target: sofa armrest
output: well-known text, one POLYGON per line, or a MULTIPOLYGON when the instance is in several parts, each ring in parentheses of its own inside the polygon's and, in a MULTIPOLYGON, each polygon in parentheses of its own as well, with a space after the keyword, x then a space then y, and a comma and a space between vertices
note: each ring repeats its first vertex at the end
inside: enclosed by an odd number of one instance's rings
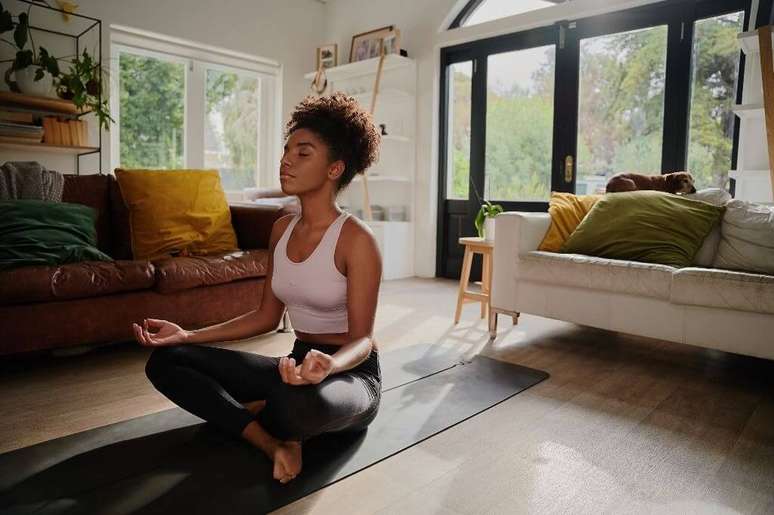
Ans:
POLYGON ((514 282, 518 275, 518 267, 521 255, 537 249, 549 228, 551 219, 549 213, 517 212, 504 212, 495 217, 495 241, 493 255, 492 278, 492 306, 499 308, 509 308, 512 302, 514 282))
POLYGON ((237 237, 239 248, 243 250, 250 249, 267 249, 269 246, 271 233, 274 222, 281 217, 294 212, 290 209, 278 206, 258 205, 247 203, 230 203, 231 221, 237 237))

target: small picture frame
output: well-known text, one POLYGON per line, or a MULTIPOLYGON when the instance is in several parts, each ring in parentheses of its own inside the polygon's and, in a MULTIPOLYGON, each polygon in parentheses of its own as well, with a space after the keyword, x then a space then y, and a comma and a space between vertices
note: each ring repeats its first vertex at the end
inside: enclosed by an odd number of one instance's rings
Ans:
POLYGON ((316 60, 316 68, 318 71, 321 67, 325 69, 334 67, 338 65, 338 52, 336 43, 332 43, 317 47, 316 60))
POLYGON ((354 35, 352 39, 349 60, 350 63, 379 56, 380 49, 382 44, 382 38, 392 33, 395 29, 393 25, 389 25, 378 29, 354 35))
POLYGON ((396 28, 388 34, 383 37, 384 45, 384 51, 385 55, 392 54, 400 54, 400 30, 396 28))

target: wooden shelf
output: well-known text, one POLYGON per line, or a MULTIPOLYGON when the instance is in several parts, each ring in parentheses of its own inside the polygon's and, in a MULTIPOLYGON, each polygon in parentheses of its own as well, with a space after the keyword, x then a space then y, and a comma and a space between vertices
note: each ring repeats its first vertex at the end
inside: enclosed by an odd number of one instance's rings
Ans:
POLYGON ((394 141, 408 143, 412 143, 413 141, 412 139, 406 136, 394 135, 389 134, 387 135, 382 135, 381 138, 384 141, 394 141))
POLYGON ((20 142, 16 139, 7 139, 0 137, 0 147, 20 150, 37 151, 77 155, 84 154, 99 152, 99 147, 67 146, 33 142, 27 143, 20 142))
MULTIPOLYGON (((737 35, 737 40, 740 47, 746 55, 753 54, 757 54, 760 52, 759 39, 757 29, 752 31, 742 32, 737 35)), ((774 42, 774 33, 772 36, 774 42)))
MULTIPOLYGON (((376 73, 379 61, 378 57, 337 66, 325 69, 325 75, 329 81, 343 80, 376 73)), ((395 54, 390 54, 385 57, 383 65, 383 71, 387 71, 414 65, 415 61, 413 59, 395 54)), ((305 79, 313 80, 317 72, 315 71, 303 75, 305 79)))
MULTIPOLYGON (((377 182, 389 182, 408 183, 412 182, 408 178, 399 176, 375 175, 371 175, 369 172, 368 177, 368 183, 377 182)), ((352 182, 362 182, 362 175, 357 175, 353 178, 352 182)))
POLYGON ((734 113, 741 118, 754 118, 763 117, 764 109, 762 104, 736 104, 733 108, 734 113))
POLYGON ((36 110, 43 111, 47 113, 55 113, 73 115, 83 114, 89 112, 78 109, 72 101, 54 98, 34 96, 4 91, 0 91, 0 105, 5 106, 18 107, 22 107, 28 110, 36 110))

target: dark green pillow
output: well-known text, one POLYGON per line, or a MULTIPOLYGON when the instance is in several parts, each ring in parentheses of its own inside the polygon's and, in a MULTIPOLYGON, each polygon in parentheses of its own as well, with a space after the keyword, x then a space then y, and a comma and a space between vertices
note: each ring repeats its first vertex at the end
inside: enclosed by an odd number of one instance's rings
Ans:
POLYGON ((687 199, 677 195, 655 191, 636 191, 621 193, 609 193, 599 200, 560 249, 561 253, 576 253, 608 258, 664 264, 679 267, 690 267, 704 239, 721 219, 725 208, 700 201, 687 199))
POLYGON ((93 260, 112 261, 112 258, 96 248, 97 238, 95 225, 96 209, 80 204, 37 200, 9 200, 0 202, 0 270, 29 265, 53 265, 73 262, 93 260))

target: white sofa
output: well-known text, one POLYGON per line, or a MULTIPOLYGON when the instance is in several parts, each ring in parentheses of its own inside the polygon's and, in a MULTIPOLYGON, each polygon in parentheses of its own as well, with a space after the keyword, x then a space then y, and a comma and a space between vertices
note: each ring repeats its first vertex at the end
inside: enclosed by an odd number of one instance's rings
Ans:
POLYGON ((492 286, 490 308, 490 336, 496 337, 497 313, 512 315, 515 323, 520 312, 572 322, 583 325, 764 358, 774 359, 774 276, 705 268, 676 268, 671 266, 600 258, 585 255, 542 252, 537 249, 550 225, 550 216, 546 213, 506 212, 496 217, 492 286))

